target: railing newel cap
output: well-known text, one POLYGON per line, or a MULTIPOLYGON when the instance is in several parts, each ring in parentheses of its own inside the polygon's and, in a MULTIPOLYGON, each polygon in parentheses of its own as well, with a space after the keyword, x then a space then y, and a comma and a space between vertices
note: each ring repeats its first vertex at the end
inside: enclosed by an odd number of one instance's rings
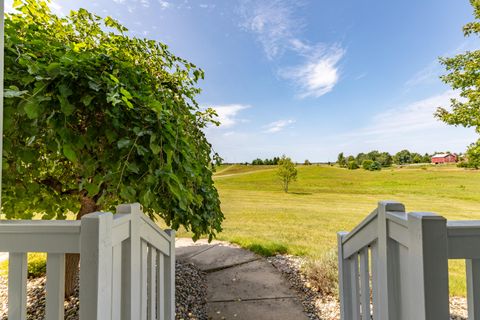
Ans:
POLYGON ((445 220, 447 219, 442 216, 434 213, 428 212, 412 212, 408 213, 408 215, 409 219, 411 217, 416 219, 427 220, 445 220))
POLYGON ((391 200, 384 200, 378 202, 378 207, 381 208, 385 208, 383 209, 387 212, 406 212, 404 204, 401 203, 397 201, 391 200))
POLYGON ((140 203, 131 203, 129 204, 121 204, 116 207, 116 213, 129 214, 134 214, 142 212, 143 209, 140 203))

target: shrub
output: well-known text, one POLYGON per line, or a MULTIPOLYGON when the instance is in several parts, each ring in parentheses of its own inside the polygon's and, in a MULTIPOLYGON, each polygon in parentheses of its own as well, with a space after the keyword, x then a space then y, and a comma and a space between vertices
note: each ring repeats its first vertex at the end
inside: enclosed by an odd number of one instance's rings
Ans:
POLYGON ((381 164, 377 161, 375 161, 367 159, 362 162, 362 168, 366 170, 372 171, 381 170, 381 164))
POLYGON ((325 253, 319 260, 312 261, 307 264, 305 268, 306 275, 308 280, 314 289, 323 295, 337 295, 338 291, 338 267, 337 254, 335 250, 330 250, 325 253))
POLYGON ((347 165, 347 168, 350 170, 354 170, 359 168, 359 167, 355 160, 350 160, 347 165))
MULTIPOLYGON (((28 253, 28 277, 36 278, 42 276, 46 274, 46 254, 42 253, 28 253)), ((0 276, 8 276, 8 260, 0 262, 0 276)))
POLYGON ((34 278, 42 276, 46 274, 46 254, 42 253, 29 253, 28 256, 28 276, 30 277, 34 277, 34 278))

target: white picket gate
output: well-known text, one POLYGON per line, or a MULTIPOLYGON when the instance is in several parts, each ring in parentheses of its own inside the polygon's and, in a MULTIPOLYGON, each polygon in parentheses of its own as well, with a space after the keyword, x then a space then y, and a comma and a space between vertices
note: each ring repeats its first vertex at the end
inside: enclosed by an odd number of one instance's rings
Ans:
POLYGON ((146 216, 142 213, 141 206, 137 204, 120 205, 117 209, 117 214, 97 212, 85 215, 80 221, 0 221, 0 252, 9 252, 8 303, 8 320, 21 320, 26 319, 27 252, 47 252, 46 298, 46 320, 64 320, 64 287, 65 253, 80 253, 80 320, 175 320, 175 232, 170 230, 163 231, 146 216))
POLYGON ((342 320, 449 320, 448 259, 466 259, 468 314, 468 320, 480 320, 480 221, 447 221, 444 217, 431 213, 405 213, 405 208, 401 203, 384 201, 374 211, 349 233, 343 232, 338 233, 339 289, 342 320))

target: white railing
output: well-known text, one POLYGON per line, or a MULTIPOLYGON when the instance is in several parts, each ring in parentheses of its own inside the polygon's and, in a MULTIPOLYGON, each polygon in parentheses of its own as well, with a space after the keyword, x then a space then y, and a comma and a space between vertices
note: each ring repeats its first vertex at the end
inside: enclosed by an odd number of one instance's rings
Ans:
POLYGON ((26 319, 27 256, 27 252, 47 252, 46 298, 46 320, 64 320, 64 291, 65 253, 80 253, 80 320, 161 320, 175 320, 175 232, 170 230, 163 231, 144 215, 139 204, 119 205, 116 215, 109 213, 93 213, 86 215, 79 221, 0 221, 0 252, 9 252, 8 301, 8 320, 21 320, 26 319))
POLYGON ((372 319, 379 320, 449 320, 448 259, 466 259, 468 313, 468 320, 480 320, 480 221, 448 221, 441 216, 430 213, 406 213, 403 204, 395 202, 380 202, 378 206, 366 219, 350 232, 338 232, 339 288, 342 320, 372 319))

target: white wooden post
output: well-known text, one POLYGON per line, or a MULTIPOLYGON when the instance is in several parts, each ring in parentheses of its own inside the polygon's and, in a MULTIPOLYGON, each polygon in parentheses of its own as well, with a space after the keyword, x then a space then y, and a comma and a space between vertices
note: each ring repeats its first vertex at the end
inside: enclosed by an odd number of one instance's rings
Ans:
POLYGON ((65 254, 61 253, 48 253, 47 258, 47 262, 46 305, 46 320, 64 320, 64 307, 65 267, 65 254))
POLYGON ((349 233, 345 232, 337 232, 338 252, 338 261, 339 283, 339 295, 341 316, 341 320, 348 320, 352 319, 352 313, 351 278, 349 264, 348 259, 344 259, 343 250, 343 238, 349 233))
POLYGON ((396 298, 395 273, 397 268, 393 257, 390 253, 392 250, 392 240, 389 239, 387 225, 386 212, 405 212, 405 207, 401 203, 389 201, 381 201, 378 205, 378 232, 377 253, 378 253, 376 266, 377 280, 377 306, 376 313, 379 319, 397 320, 399 313, 397 309, 398 305, 396 298))
POLYGON ((89 320, 96 319, 111 320, 112 282, 112 233, 113 215, 110 213, 100 213, 96 212, 83 216, 81 220, 80 251, 80 299, 81 303, 80 314, 80 320, 89 320))
POLYGON ((408 274, 410 293, 409 309, 410 319, 427 320, 449 320, 449 298, 448 275, 448 249, 446 219, 440 216, 429 213, 410 213, 408 217, 409 245, 408 252, 409 270, 408 274))
POLYGON ((170 251, 168 256, 164 260, 164 270, 165 292, 165 320, 175 320, 175 230, 166 230, 166 232, 170 237, 170 251))
POLYGON ((130 227, 130 234, 129 239, 124 242, 122 250, 122 320, 138 320, 140 315, 141 283, 141 247, 140 230, 139 226, 140 222, 140 216, 142 213, 140 203, 136 203, 132 204, 125 204, 117 207, 117 213, 131 214, 130 227))
POLYGON ((27 273, 28 269, 27 260, 27 253, 14 253, 10 252, 9 257, 8 289, 8 320, 22 320, 26 319, 26 313, 27 295, 26 291, 27 287, 27 273))
POLYGON ((466 259, 467 290, 468 310, 468 320, 480 320, 480 259, 466 259))

